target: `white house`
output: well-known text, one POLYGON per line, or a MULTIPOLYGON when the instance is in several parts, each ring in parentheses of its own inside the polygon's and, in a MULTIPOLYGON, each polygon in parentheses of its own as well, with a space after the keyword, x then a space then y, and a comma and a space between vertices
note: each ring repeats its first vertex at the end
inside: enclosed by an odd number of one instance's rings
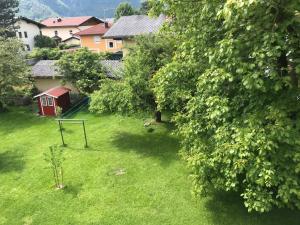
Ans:
POLYGON ((27 51, 31 51, 34 47, 34 37, 41 34, 41 28, 46 26, 33 20, 29 19, 25 17, 19 17, 18 21, 16 23, 16 28, 17 26, 16 33, 16 37, 20 39, 21 39, 24 44, 25 48, 27 51))

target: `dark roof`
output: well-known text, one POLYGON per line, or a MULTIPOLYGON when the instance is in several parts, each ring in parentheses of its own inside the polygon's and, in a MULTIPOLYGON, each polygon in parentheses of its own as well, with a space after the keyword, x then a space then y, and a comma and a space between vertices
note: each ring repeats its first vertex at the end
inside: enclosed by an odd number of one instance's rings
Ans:
POLYGON ((74 34, 75 35, 79 36, 92 35, 102 35, 106 33, 109 29, 111 26, 110 24, 102 23, 97 25, 96 25, 87 29, 80 31, 74 34))
POLYGON ((106 68, 107 72, 107 76, 111 78, 118 78, 122 77, 123 69, 123 65, 122 61, 118 60, 101 60, 101 64, 106 68))
POLYGON ((79 17, 71 17, 53 18, 49 18, 42 21, 41 23, 48 27, 68 27, 79 26, 89 21, 90 20, 94 20, 100 23, 104 23, 104 21, 92 16, 83 16, 79 17))
POLYGON ((63 42, 65 42, 72 39, 80 40, 80 38, 75 36, 71 36, 73 37, 70 37, 62 41, 63 42))
POLYGON ((152 18, 148 16, 144 15, 135 15, 131 16, 124 16, 119 19, 105 34, 103 37, 106 38, 126 38, 135 36, 140 35, 154 33, 158 31, 161 27, 165 21, 165 19, 166 19, 164 15, 160 15, 160 16, 156 18, 152 18))
POLYGON ((34 96, 34 98, 35 98, 45 95, 50 96, 56 98, 58 98, 63 95, 71 91, 71 89, 61 86, 59 87, 52 88, 38 95, 34 96))
POLYGON ((31 23, 36 25, 41 28, 41 27, 45 27, 46 26, 38 22, 25 17, 21 16, 17 19, 19 20, 23 20, 27 22, 27 23, 31 23))
MULTIPOLYGON (((56 64, 57 60, 41 60, 33 66, 32 67, 32 77, 37 78, 45 78, 62 77, 58 70, 58 66, 56 66, 56 64)), ((101 60, 102 65, 106 68, 107 72, 107 76, 111 78, 117 78, 121 76, 122 76, 123 63, 119 60, 101 60)))
POLYGON ((35 64, 32 68, 32 76, 38 78, 38 77, 41 78, 57 77, 61 77, 61 74, 58 73, 58 67, 54 64, 56 64, 57 60, 40 60, 39 62, 35 64))

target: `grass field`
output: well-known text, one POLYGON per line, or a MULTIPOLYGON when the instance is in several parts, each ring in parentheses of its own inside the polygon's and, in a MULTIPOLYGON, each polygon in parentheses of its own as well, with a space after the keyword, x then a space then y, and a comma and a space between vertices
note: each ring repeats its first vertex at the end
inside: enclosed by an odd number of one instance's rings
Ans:
POLYGON ((4 114, 0 114, 0 224, 55 225, 86 225, 98 224, 106 225, 206 225, 300 225, 300 212, 285 210, 276 210, 266 214, 248 214, 237 195, 220 193, 206 198, 196 199, 191 196, 190 191, 191 186, 188 176, 188 172, 184 164, 177 155, 179 147, 177 138, 170 134, 170 126, 166 124, 153 127, 154 131, 150 133, 143 127, 143 118, 127 118, 113 115, 103 116, 96 116, 83 111, 75 117, 87 119, 87 131, 90 148, 83 149, 82 129, 76 125, 65 125, 66 141, 64 169, 66 189, 62 190, 54 190, 53 185, 52 173, 46 166, 43 154, 48 151, 50 145, 61 143, 57 125, 53 119, 38 118, 23 107, 4 114), (115 175, 118 170, 125 171, 123 175, 115 175))

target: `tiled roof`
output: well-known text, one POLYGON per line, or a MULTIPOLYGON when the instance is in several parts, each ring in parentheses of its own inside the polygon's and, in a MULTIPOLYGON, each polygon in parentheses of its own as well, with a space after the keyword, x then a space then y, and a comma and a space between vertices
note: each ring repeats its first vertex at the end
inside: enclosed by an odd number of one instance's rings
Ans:
POLYGON ((131 37, 144 34, 148 34, 157 32, 161 27, 165 21, 165 17, 166 16, 162 15, 156 18, 150 18, 149 16, 141 15, 134 15, 132 16, 124 16, 122 17, 105 33, 104 38, 122 38, 131 37))
POLYGON ((116 60, 101 60, 101 64, 106 68, 107 72, 107 76, 111 78, 118 78, 122 77, 123 68, 123 64, 122 61, 116 60))
POLYGON ((59 74, 57 70, 59 68, 55 65, 57 61, 55 60, 41 60, 35 64, 32 68, 32 76, 34 77, 38 77, 45 78, 61 76, 61 74, 59 74))
MULTIPOLYGON (((58 70, 58 66, 56 66, 56 64, 57 60, 41 60, 33 66, 32 67, 32 76, 35 78, 45 78, 62 77, 58 70)), ((122 76, 123 63, 121 61, 117 60, 101 60, 102 65, 106 68, 108 77, 115 78, 122 76)))
POLYGON ((40 28, 44 27, 46 26, 38 22, 25 17, 21 16, 17 19, 19 20, 23 20, 27 22, 27 23, 31 23, 36 25, 40 28))
POLYGON ((104 23, 100 23, 102 24, 99 24, 89 28, 76 33, 74 35, 80 36, 89 35, 102 35, 106 33, 109 29, 111 25, 108 24, 108 28, 107 26, 106 28, 107 24, 106 26, 104 23))
POLYGON ((52 88, 38 95, 34 96, 34 98, 41 96, 46 95, 56 98, 57 98, 71 91, 71 89, 61 86, 59 87, 52 88))
POLYGON ((42 21, 41 23, 48 27, 66 27, 79 26, 84 23, 91 19, 94 19, 100 21, 98 22, 103 22, 103 21, 98 19, 98 18, 90 16, 83 16, 81 17, 71 17, 53 18, 49 18, 42 21))

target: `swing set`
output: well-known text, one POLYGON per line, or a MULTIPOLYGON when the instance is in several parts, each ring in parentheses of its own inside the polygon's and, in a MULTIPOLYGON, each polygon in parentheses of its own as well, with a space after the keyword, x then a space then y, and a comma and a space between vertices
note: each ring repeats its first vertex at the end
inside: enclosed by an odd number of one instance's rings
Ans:
POLYGON ((64 123, 69 124, 81 124, 83 129, 85 144, 84 148, 88 148, 87 135, 86 136, 85 121, 87 120, 81 119, 56 119, 56 121, 58 121, 59 128, 61 136, 62 144, 65 148, 66 144, 64 138, 63 132, 63 128, 62 126, 64 123))

